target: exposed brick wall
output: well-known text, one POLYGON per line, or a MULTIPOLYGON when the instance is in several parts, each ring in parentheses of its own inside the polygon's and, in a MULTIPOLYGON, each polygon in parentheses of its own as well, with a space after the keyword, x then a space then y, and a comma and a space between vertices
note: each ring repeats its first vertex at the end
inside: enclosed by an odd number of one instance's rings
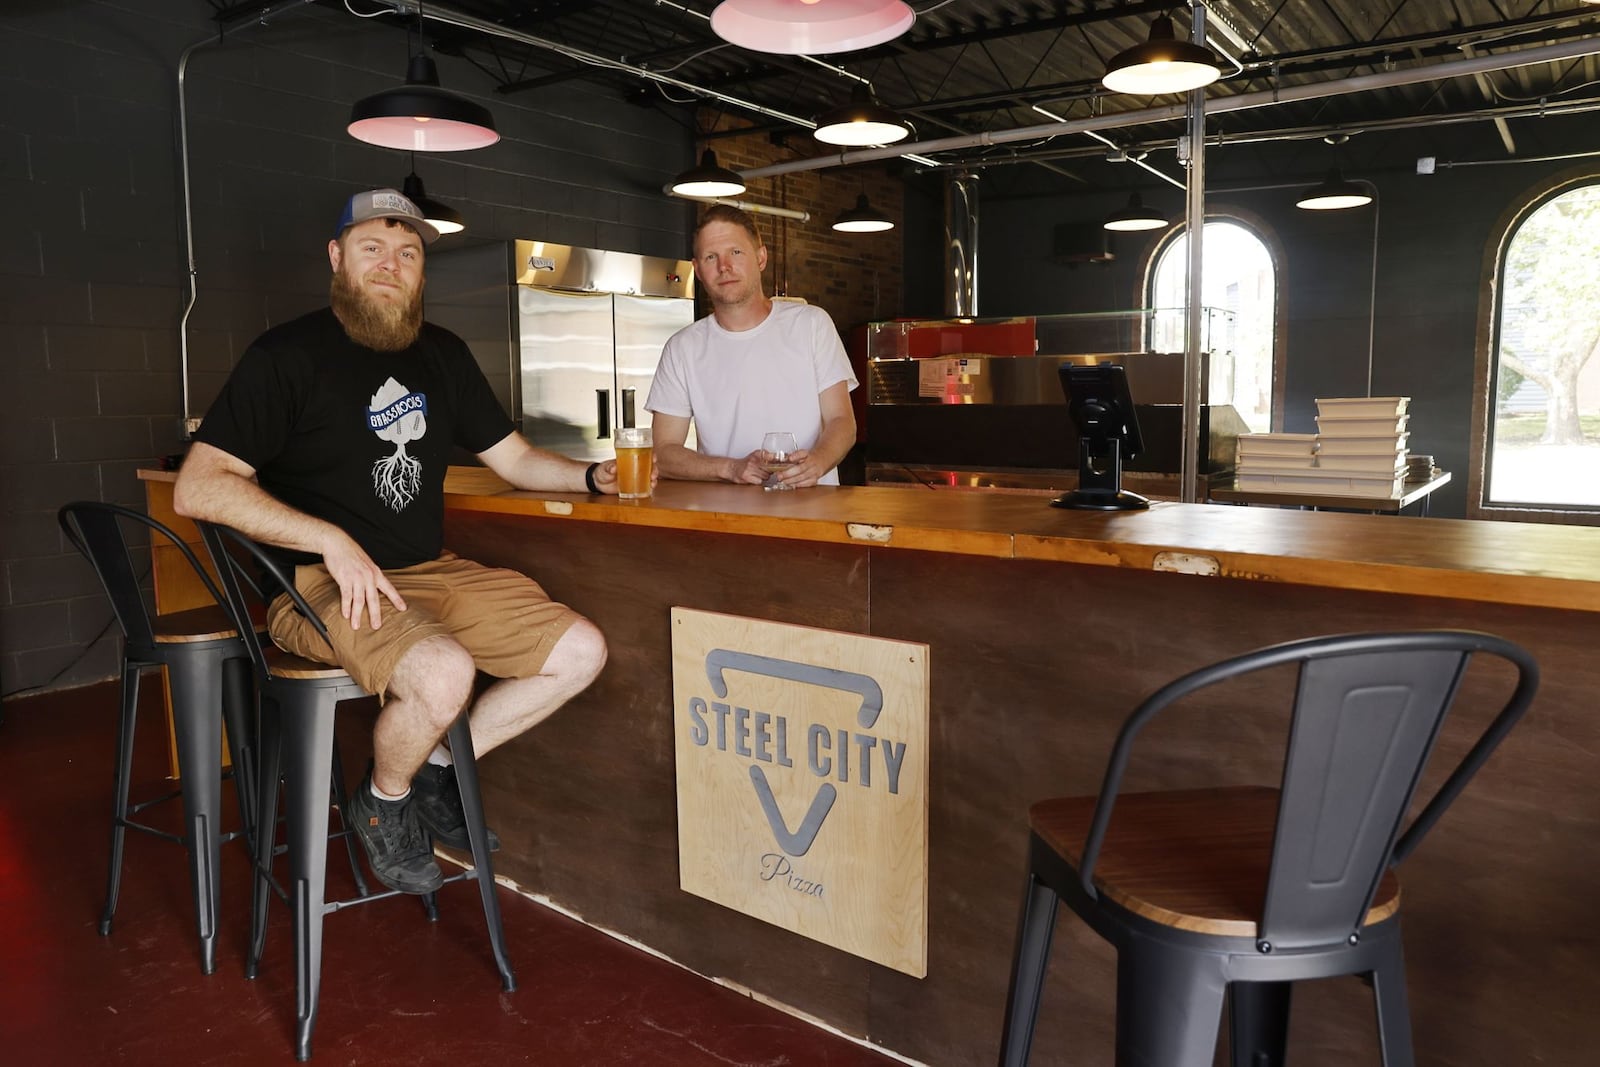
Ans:
MULTIPOLYGON (((882 164, 867 164, 849 168, 806 171, 753 180, 740 199, 810 212, 810 221, 802 222, 758 214, 754 216, 769 251, 769 267, 764 279, 767 293, 798 296, 829 311, 841 333, 860 323, 897 317, 902 313, 903 183, 882 164), (853 207, 863 191, 872 205, 896 222, 896 228, 878 233, 840 233, 830 227, 839 212, 853 207)), ((711 139, 700 143, 714 149, 720 164, 738 171, 821 154, 819 143, 802 131, 775 142, 765 132, 711 139)))

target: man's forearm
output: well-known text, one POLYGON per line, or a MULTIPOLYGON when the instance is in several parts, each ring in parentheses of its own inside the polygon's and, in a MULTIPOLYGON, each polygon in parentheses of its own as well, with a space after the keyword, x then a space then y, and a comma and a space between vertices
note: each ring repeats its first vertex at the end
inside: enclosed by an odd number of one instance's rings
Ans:
POLYGON ((175 510, 182 516, 229 526, 259 541, 301 551, 322 554, 330 536, 342 532, 332 524, 308 515, 281 502, 262 489, 254 480, 227 471, 211 471, 197 475, 186 470, 180 472, 174 495, 175 510))
POLYGON ((680 444, 658 444, 655 448, 655 460, 662 474, 666 477, 683 480, 716 481, 733 481, 732 470, 734 461, 729 458, 705 455, 680 444))
POLYGON ((516 459, 514 466, 506 475, 506 481, 520 489, 586 493, 585 473, 589 463, 532 446, 516 459))
POLYGON ((823 471, 831 471, 843 460, 855 443, 856 431, 853 419, 831 419, 826 422, 817 441, 810 451, 823 471))

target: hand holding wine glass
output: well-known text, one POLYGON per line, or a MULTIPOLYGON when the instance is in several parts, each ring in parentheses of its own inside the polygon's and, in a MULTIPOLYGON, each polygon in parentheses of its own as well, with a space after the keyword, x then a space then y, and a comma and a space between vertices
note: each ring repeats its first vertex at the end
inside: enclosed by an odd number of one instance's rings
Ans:
POLYGON ((792 456, 797 450, 796 440, 791 432, 770 432, 763 437, 762 450, 765 455, 764 465, 769 474, 767 481, 763 484, 763 490, 792 490, 793 486, 785 484, 779 480, 778 475, 792 466, 792 456))

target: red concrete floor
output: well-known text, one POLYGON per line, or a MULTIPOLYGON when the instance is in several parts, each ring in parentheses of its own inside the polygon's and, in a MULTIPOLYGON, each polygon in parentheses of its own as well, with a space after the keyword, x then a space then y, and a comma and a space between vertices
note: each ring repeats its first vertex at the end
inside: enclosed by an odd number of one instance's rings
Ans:
MULTIPOLYGON (((200 973, 183 849, 177 844, 130 831, 120 902, 110 937, 98 936, 108 847, 117 693, 109 684, 6 702, 0 729, 0 1063, 17 1067, 93 1064, 154 1065, 293 1063, 294 992, 288 912, 276 902, 260 978, 245 979, 250 873, 242 842, 225 846, 217 967, 210 977, 200 973)), ((499 894, 518 991, 501 993, 474 883, 448 885, 439 895, 440 920, 428 924, 419 901, 400 897, 331 914, 325 922, 323 985, 312 1062, 327 1065, 457 1064, 622 1065, 802 1065, 818 1067, 890 1067, 895 1061, 648 955, 503 888, 499 894)), ((145 699, 140 718, 133 796, 140 800, 166 791, 165 731, 159 704, 145 699)), ((329 858, 330 895, 350 893, 349 871, 337 843, 329 858)), ((147 813, 150 821, 171 830, 178 822, 176 801, 147 813)), ((145 693, 159 695, 159 677, 146 674, 145 693)))

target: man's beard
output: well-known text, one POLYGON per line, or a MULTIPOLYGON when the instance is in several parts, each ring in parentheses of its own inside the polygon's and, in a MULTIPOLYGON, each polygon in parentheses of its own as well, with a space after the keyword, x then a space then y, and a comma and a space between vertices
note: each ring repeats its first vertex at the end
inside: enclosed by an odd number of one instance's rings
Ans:
POLYGON ((398 351, 410 347, 418 337, 423 319, 420 283, 404 302, 390 301, 375 297, 364 291, 359 280, 341 270, 334 272, 330 285, 330 301, 332 309, 350 338, 357 343, 378 351, 398 351))

